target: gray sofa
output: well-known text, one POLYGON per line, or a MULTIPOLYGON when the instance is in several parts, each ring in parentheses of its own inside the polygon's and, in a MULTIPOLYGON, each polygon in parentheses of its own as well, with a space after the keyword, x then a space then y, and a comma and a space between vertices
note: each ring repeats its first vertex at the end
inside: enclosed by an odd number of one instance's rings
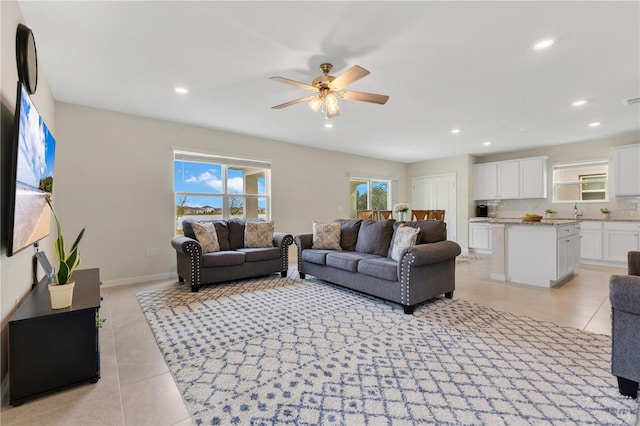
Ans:
POLYGON ((640 375, 640 252, 631 250, 628 254, 628 275, 614 275, 610 277, 610 298, 612 309, 612 356, 611 363, 612 373, 617 376, 620 393, 633 398, 637 398, 640 375))
POLYGON ((177 270, 180 282, 187 281, 190 285, 193 292, 198 291, 199 286, 232 280, 271 274, 279 271, 282 277, 286 277, 288 270, 288 250, 293 241, 292 235, 278 232, 273 233, 273 247, 263 248, 244 248, 244 241, 245 221, 240 219, 199 221, 197 222, 210 222, 214 224, 220 247, 220 252, 203 253, 202 248, 196 237, 192 226, 193 220, 188 219, 183 221, 183 235, 174 237, 171 242, 176 251, 177 261, 177 270))
POLYGON ((308 274, 323 280, 401 304, 406 314, 412 314, 416 305, 443 294, 448 298, 452 298, 455 287, 455 259, 461 252, 460 246, 455 242, 446 240, 446 225, 443 221, 430 220, 411 222, 397 222, 393 219, 377 221, 371 220, 350 219, 336 221, 341 223, 340 250, 313 249, 313 233, 297 234, 294 238, 298 252, 298 270, 301 278, 308 274), (394 233, 401 223, 420 229, 417 245, 403 249, 398 262, 390 257, 394 233))

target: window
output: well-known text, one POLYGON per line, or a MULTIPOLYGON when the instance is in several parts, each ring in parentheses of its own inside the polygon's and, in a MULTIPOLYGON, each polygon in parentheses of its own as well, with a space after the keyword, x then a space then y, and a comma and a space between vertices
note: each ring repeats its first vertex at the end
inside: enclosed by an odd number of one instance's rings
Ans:
POLYGON ((607 185, 608 169, 608 160, 597 160, 588 162, 559 164, 553 166, 554 203, 574 202, 578 201, 585 202, 604 202, 608 201, 607 185))
POLYGON ((269 220, 270 193, 270 164, 265 162, 223 157, 175 150, 174 155, 174 189, 176 233, 182 233, 182 221, 188 218, 209 219, 226 219, 233 218, 269 220))
POLYGON ((357 217, 357 210, 390 210, 390 181, 375 180, 362 178, 352 178, 350 181, 351 207, 350 205, 351 217, 357 217))

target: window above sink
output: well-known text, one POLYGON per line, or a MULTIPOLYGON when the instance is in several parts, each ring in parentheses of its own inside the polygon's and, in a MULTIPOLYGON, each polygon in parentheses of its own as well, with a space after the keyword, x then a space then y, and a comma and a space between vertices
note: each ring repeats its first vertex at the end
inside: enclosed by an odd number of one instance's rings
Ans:
POLYGON ((589 161, 555 164, 553 167, 553 203, 596 202, 600 203, 608 201, 608 174, 609 164, 608 160, 595 160, 589 161))

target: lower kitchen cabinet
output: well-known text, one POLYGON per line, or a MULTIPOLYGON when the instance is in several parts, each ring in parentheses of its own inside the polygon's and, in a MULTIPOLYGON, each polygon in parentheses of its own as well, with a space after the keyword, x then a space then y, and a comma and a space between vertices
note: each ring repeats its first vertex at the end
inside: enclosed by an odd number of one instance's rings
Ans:
POLYGON ((630 221, 582 221, 581 240, 581 263, 608 265, 624 267, 627 263, 627 253, 630 251, 636 251, 640 250, 640 222, 630 221))

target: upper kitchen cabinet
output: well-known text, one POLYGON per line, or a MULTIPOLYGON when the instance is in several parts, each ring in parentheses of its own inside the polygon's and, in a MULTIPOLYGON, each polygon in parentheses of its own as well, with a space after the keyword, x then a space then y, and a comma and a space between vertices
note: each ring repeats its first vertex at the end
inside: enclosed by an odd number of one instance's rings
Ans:
POLYGON ((474 200, 482 200, 538 198, 547 198, 547 174, 547 157, 534 157, 514 160, 480 164, 474 165, 473 171, 474 185, 474 200))
POLYGON ((636 196, 640 195, 640 144, 629 145, 616 147, 611 148, 613 152, 613 173, 615 185, 615 195, 620 196, 636 196))
POLYGON ((488 200, 497 198, 497 168, 496 163, 488 163, 484 164, 480 164, 474 165, 473 169, 474 199, 477 200, 488 200))
POLYGON ((519 198, 547 198, 547 157, 534 157, 536 158, 531 158, 519 160, 519 198))

